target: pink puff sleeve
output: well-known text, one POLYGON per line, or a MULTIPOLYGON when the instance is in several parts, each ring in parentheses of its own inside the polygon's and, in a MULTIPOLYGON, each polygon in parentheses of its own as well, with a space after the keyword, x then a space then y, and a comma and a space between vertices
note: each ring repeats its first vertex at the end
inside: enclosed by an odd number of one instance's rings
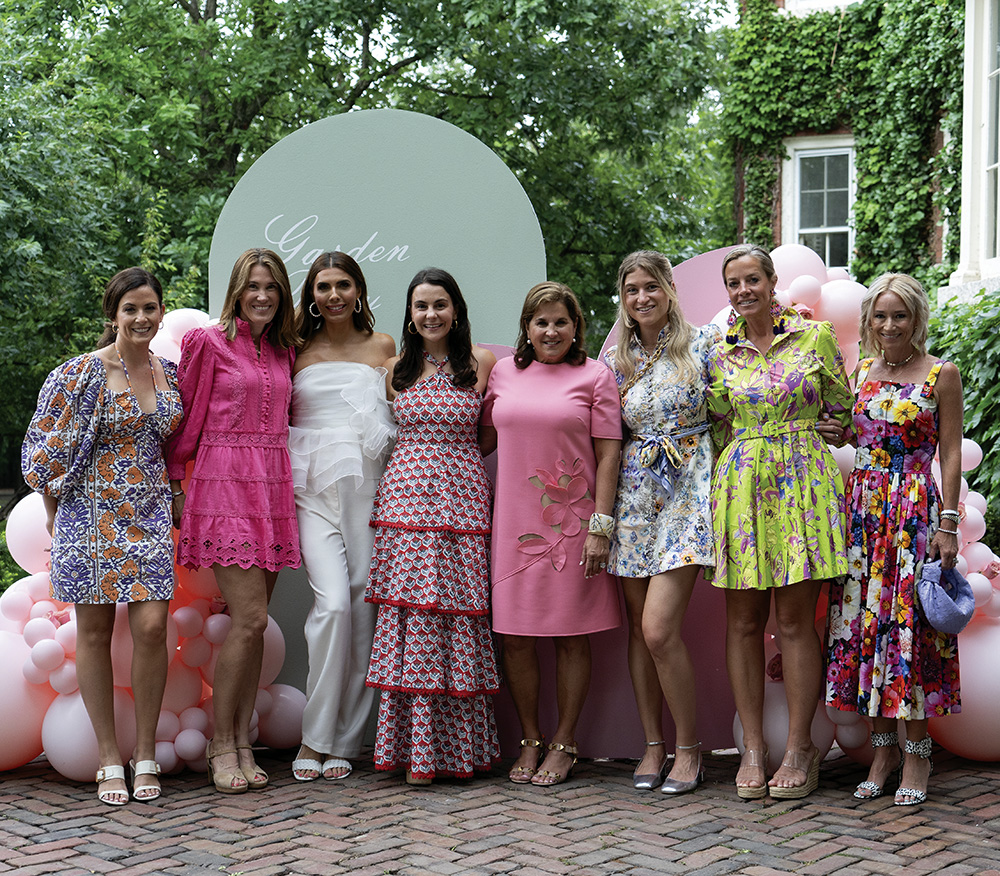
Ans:
POLYGON ((617 385, 613 373, 605 364, 594 361, 595 378, 594 383, 590 433, 593 438, 620 440, 622 436, 621 403, 617 385))
POLYGON ((180 427, 172 436, 167 446, 167 467, 169 479, 180 480, 185 477, 185 466, 196 454, 201 434, 208 417, 213 388, 216 359, 209 333, 218 329, 211 327, 190 329, 182 338, 182 355, 177 371, 178 384, 184 412, 184 418, 180 427))

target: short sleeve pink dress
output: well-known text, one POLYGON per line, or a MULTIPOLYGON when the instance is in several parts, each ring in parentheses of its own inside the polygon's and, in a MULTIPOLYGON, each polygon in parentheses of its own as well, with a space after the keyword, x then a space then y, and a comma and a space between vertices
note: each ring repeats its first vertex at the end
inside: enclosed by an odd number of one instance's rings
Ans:
POLYGON ((583 365, 532 363, 518 370, 512 357, 501 360, 491 373, 483 409, 483 421, 497 428, 497 479, 492 534, 492 595, 493 629, 500 634, 547 637, 588 634, 620 625, 618 593, 614 578, 604 573, 586 580, 580 559, 594 505, 596 461, 592 438, 621 439, 621 408, 614 376, 605 365, 589 358, 583 365))

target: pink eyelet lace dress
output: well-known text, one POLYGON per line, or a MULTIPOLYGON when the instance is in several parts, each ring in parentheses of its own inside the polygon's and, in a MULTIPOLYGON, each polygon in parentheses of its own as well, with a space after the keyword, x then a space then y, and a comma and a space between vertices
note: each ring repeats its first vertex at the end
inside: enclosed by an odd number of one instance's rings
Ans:
POLYGON ((178 375, 185 416, 182 426, 172 438, 168 450, 168 471, 171 479, 183 479, 187 462, 194 458, 178 539, 177 562, 188 568, 235 565, 245 569, 255 566, 272 571, 301 565, 288 440, 293 351, 277 349, 267 342, 267 332, 261 340, 259 356, 246 321, 237 319, 237 337, 229 342, 222 326, 192 329, 184 336, 178 375))

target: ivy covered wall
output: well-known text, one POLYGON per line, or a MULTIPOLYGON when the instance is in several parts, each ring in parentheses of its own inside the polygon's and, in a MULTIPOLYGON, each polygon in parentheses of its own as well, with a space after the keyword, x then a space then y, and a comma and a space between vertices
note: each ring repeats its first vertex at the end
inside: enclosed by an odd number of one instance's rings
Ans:
POLYGON ((783 138, 806 133, 823 134, 849 128, 854 134, 857 190, 854 207, 855 251, 850 269, 858 282, 867 283, 888 269, 912 273, 932 290, 945 281, 958 259, 960 193, 964 0, 863 0, 839 12, 817 13, 801 18, 779 12, 773 0, 743 0, 740 24, 733 36, 729 85, 723 96, 724 125, 737 165, 737 206, 742 209, 744 241, 774 246, 783 138), (937 261, 932 243, 935 223, 946 223, 941 264, 937 261))

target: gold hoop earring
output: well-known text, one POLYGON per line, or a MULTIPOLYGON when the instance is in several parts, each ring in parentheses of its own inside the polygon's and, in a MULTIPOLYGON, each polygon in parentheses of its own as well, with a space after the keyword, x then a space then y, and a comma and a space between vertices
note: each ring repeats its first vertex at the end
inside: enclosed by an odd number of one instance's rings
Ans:
POLYGON ((413 321, 412 320, 408 323, 407 330, 411 335, 417 335, 418 333, 415 328, 413 321))

